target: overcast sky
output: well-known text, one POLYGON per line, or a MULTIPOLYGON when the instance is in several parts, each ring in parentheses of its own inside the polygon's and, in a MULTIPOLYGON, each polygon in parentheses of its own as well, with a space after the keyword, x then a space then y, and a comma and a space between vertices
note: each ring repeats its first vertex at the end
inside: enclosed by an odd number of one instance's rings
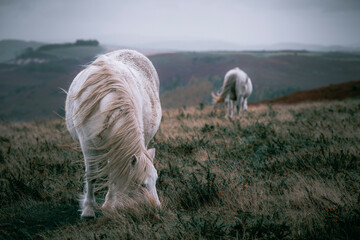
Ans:
POLYGON ((120 45, 139 44, 155 42, 176 41, 213 41, 226 42, 241 45, 272 44, 286 42, 327 45, 360 45, 360 0, 181 0, 177 1, 173 0, 0 0, 0 39, 18 39, 54 42, 73 41, 77 39, 97 39, 103 43, 120 45))

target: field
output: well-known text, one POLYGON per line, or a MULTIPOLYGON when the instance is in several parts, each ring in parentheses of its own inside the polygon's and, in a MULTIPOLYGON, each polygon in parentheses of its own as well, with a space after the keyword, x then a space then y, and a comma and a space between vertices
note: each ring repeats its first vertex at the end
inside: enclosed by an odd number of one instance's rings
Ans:
MULTIPOLYGON (((84 171, 82 160, 82 154, 60 145, 78 147, 66 130, 63 120, 37 121, 26 123, 0 122, 0 239, 356 239, 360 234, 360 120, 360 100, 345 100, 322 103, 305 103, 294 105, 269 105, 251 106, 245 116, 232 120, 223 118, 224 112, 221 108, 214 109, 203 106, 164 110, 161 127, 150 147, 157 148, 155 163, 159 176, 157 186, 162 208, 153 208, 144 203, 139 206, 131 205, 114 213, 103 213, 98 209, 96 219, 80 220, 77 197, 82 192, 84 171)), ((104 198, 104 193, 99 192, 96 197, 100 206, 104 198)))

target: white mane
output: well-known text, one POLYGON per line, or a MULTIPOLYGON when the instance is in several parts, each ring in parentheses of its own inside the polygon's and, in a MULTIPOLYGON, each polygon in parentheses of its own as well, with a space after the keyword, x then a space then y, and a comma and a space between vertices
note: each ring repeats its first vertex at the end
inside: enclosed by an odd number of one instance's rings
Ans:
POLYGON ((98 170, 92 178, 99 178, 109 176, 107 184, 112 184, 119 180, 124 183, 125 188, 132 180, 138 182, 143 182, 149 168, 150 160, 140 153, 145 152, 144 138, 142 135, 138 119, 135 101, 131 93, 129 84, 121 79, 105 62, 100 60, 93 63, 92 66, 99 66, 98 70, 90 75, 74 99, 80 99, 87 88, 91 87, 92 90, 81 103, 75 116, 80 120, 76 128, 84 125, 90 118, 97 119, 106 116, 99 129, 91 134, 89 138, 89 145, 96 153, 90 160, 92 164, 98 164, 98 170), (118 96, 110 101, 106 108, 99 112, 101 100, 110 93, 118 96), (137 156, 140 161, 138 161, 135 168, 131 170, 131 164, 132 156, 137 156))

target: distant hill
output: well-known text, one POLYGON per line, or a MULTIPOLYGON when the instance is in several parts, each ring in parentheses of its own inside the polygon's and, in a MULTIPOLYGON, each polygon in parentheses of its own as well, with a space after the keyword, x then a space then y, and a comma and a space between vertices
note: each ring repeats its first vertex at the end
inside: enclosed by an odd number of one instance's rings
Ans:
POLYGON ((44 44, 35 49, 33 48, 29 48, 25 49, 22 53, 17 55, 15 59, 38 58, 49 57, 49 56, 62 59, 73 59, 92 58, 97 55, 105 52, 106 51, 104 47, 100 46, 98 41, 94 40, 78 40, 73 43, 49 44, 44 44))
POLYGON ((96 40, 77 40, 76 42, 72 43, 54 44, 50 44, 44 45, 38 48, 37 51, 38 52, 44 53, 55 56, 59 58, 71 59, 75 59, 92 58, 99 54, 104 53, 106 51, 104 47, 99 45, 99 42, 96 40))
POLYGON ((25 49, 15 57, 7 61, 0 64, 0 120, 28 120, 50 118, 57 116, 53 112, 55 111, 63 115, 64 111, 63 107, 64 105, 65 95, 61 88, 67 89, 75 75, 82 69, 84 64, 87 64, 93 60, 95 56, 105 52, 105 48, 97 44, 90 45, 81 43, 79 44, 43 44, 44 48, 39 47, 35 48, 29 47, 25 49))
MULTIPOLYGON (((153 63, 159 75, 160 81, 160 97, 163 108, 173 108, 185 106, 196 106, 200 104, 211 104, 211 91, 215 91, 223 84, 223 77, 228 70, 238 66, 250 75, 255 89, 249 101, 254 102, 280 97, 296 91, 307 90, 324 86, 360 79, 360 54, 334 52, 324 53, 301 51, 253 51, 251 52, 186 52, 155 54, 151 53, 149 57, 153 63)), ((76 46, 55 48, 42 51, 34 50, 29 50, 13 60, 0 64, 0 120, 30 120, 48 118, 56 118, 53 110, 64 116, 64 107, 65 95, 60 88, 67 90, 71 82, 78 72, 82 70, 84 65, 92 61, 96 55, 107 51, 104 47, 100 46, 76 46)))
POLYGON ((58 58, 79 59, 93 57, 106 51, 104 47, 100 45, 98 41, 94 40, 78 40, 73 43, 68 43, 50 44, 31 41, 30 42, 19 40, 0 40, 0 63, 3 63, 17 59, 23 59, 27 57, 38 58, 43 58, 45 55, 58 58))
POLYGON ((77 40, 73 43, 47 44, 41 46, 37 49, 35 50, 40 51, 44 51, 56 49, 68 48, 80 46, 90 46, 94 47, 95 46, 99 46, 99 42, 96 40, 77 40))
MULTIPOLYGON (((287 42, 282 42, 284 43, 280 43, 264 46, 261 48, 270 51, 277 51, 286 49, 293 50, 302 50, 320 52, 360 52, 360 45, 345 46, 337 45, 322 45, 310 44, 306 44, 287 42)), ((256 48, 254 49, 258 49, 260 48, 256 48)))
POLYGON ((360 44, 346 46, 336 45, 305 44, 301 43, 291 42, 282 42, 274 44, 262 45, 241 45, 236 43, 220 41, 165 41, 161 42, 153 42, 145 44, 139 44, 135 47, 146 49, 156 49, 162 51, 166 50, 169 51, 231 51, 276 51, 289 50, 298 51, 302 50, 320 52, 340 51, 345 52, 360 52, 360 44))
POLYGON ((353 80, 360 79, 360 54, 334 52, 324 53, 301 51, 255 51, 251 52, 184 52, 154 55, 150 57, 158 72, 161 83, 160 88, 161 98, 163 107, 177 107, 193 105, 198 105, 199 103, 210 104, 211 100, 210 91, 216 91, 223 83, 223 77, 230 68, 239 67, 245 71, 251 78, 254 86, 254 90, 249 101, 254 102, 279 97, 297 91, 310 89, 353 80))
POLYGON ((334 84, 324 87, 314 89, 306 91, 300 91, 289 94, 281 97, 263 101, 255 103, 258 104, 269 104, 267 103, 276 104, 290 104, 304 102, 324 101, 337 100, 341 100, 349 98, 355 98, 360 97, 360 80, 358 81, 354 81, 343 83, 338 84, 334 84))
POLYGON ((41 51, 41 52, 58 57, 58 58, 69 59, 78 59, 89 58, 93 58, 97 55, 104 53, 105 53, 105 49, 101 46, 74 46, 72 47, 63 48, 59 48, 43 51, 41 51))
POLYGON ((20 54, 28 48, 37 48, 44 44, 44 43, 37 42, 33 41, 11 40, 0 40, 0 53, 1 51, 0 58, 0 63, 3 62, 16 58, 16 56, 20 54))

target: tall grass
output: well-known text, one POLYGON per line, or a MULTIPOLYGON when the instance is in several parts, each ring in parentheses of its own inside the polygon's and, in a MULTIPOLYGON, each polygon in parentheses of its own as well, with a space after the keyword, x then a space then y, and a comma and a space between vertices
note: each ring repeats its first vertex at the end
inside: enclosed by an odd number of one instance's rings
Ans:
MULTIPOLYGON (((252 107, 243 117, 231 120, 223 118, 223 109, 213 109, 209 107, 166 110, 158 133, 150 145, 158 150, 155 163, 159 176, 157 186, 162 208, 151 208, 145 203, 131 205, 114 213, 97 211, 97 218, 93 220, 80 220, 77 198, 83 187, 83 166, 81 154, 59 145, 70 145, 77 147, 67 132, 63 121, 40 121, 28 123, 13 123, 1 122, 0 127, 0 238, 79 239, 292 239, 356 239, 360 234, 360 150, 360 100, 349 100, 341 102, 313 103, 285 106, 266 106, 252 107)), ((104 193, 97 193, 99 205, 103 202, 104 193)))

